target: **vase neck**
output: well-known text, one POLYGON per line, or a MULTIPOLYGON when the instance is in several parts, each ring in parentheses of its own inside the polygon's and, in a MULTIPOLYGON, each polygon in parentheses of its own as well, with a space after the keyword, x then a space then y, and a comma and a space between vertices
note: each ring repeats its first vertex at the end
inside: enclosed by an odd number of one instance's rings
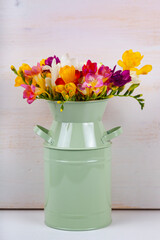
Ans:
POLYGON ((64 110, 61 112, 60 110, 61 104, 57 104, 57 102, 55 101, 48 101, 49 103, 50 109, 52 114, 55 121, 62 122, 80 123, 81 122, 92 122, 101 121, 104 113, 107 102, 107 100, 99 100, 95 101, 77 102, 65 102, 64 105, 64 110))

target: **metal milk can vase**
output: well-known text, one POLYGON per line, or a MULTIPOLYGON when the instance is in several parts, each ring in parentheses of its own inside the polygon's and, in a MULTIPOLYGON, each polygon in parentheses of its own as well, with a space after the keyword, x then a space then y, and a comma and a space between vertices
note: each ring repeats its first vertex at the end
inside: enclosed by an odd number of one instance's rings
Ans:
POLYGON ((111 144, 110 140, 117 136, 122 132, 121 127, 117 127, 108 131, 105 130, 102 121, 102 117, 108 100, 96 100, 98 101, 74 102, 65 102, 63 112, 60 111, 60 105, 55 101, 48 101, 54 120, 50 129, 48 130, 38 125, 35 127, 34 131, 45 140, 44 145, 45 186, 45 222, 48 226, 59 229, 72 230, 85 230, 96 229, 104 227, 111 223, 111 144))

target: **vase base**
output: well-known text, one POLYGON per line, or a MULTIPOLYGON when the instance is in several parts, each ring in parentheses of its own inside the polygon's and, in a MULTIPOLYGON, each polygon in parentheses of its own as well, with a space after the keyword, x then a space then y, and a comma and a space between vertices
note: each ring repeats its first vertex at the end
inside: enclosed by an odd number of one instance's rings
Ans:
POLYGON ((88 217, 84 217, 78 218, 79 217, 73 218, 75 217, 69 218, 67 218, 61 217, 51 213, 46 213, 45 211, 45 224, 49 227, 61 230, 72 231, 83 231, 99 229, 106 227, 111 224, 112 220, 110 215, 108 215, 105 213, 102 214, 102 213, 95 216, 88 217))

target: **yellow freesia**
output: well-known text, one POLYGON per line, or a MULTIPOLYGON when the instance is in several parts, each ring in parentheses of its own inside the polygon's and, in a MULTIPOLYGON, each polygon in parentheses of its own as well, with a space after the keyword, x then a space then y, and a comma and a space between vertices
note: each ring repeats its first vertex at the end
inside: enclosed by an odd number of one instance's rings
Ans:
POLYGON ((60 69, 59 73, 61 77, 64 81, 66 84, 72 82, 76 81, 75 80, 75 70, 74 66, 71 66, 71 67, 67 65, 61 68, 60 69))
POLYGON ((31 70, 31 67, 27 64, 23 63, 19 68, 18 74, 20 71, 23 71, 23 74, 25 70, 31 70))
POLYGON ((140 65, 141 61, 143 58, 143 57, 140 52, 133 52, 132 50, 128 50, 124 52, 122 56, 122 60, 120 60, 118 61, 118 65, 122 67, 124 71, 125 70, 131 70, 131 69, 136 67, 140 65))
POLYGON ((58 85, 55 87, 55 91, 59 93, 61 93, 65 100, 67 100, 75 95, 76 91, 76 86, 75 84, 71 82, 72 83, 70 83, 63 85, 58 85))
POLYGON ((65 85, 65 89, 69 95, 69 97, 73 97, 75 95, 76 91, 76 85, 75 84, 71 82, 72 83, 69 83, 65 85))
POLYGON ((23 80, 20 76, 17 76, 15 80, 15 85, 13 86, 17 87, 23 85, 21 84, 25 84, 23 80))
MULTIPOLYGON (((27 64, 23 63, 19 68, 19 70, 15 73, 18 75, 15 80, 15 85, 13 86, 17 87, 23 85, 21 84, 26 84, 27 83, 28 85, 28 80, 29 79, 25 78, 25 83, 23 80, 21 76, 21 73, 25 74, 24 73, 24 71, 27 70, 31 70, 31 67, 27 64)), ((11 66, 12 71, 15 70, 16 71, 15 67, 13 66, 11 66)))
POLYGON ((33 77, 34 84, 35 83, 39 85, 39 87, 36 87, 36 92, 35 90, 36 95, 41 95, 39 94, 46 93, 49 97, 50 95, 46 90, 45 83, 45 79, 42 78, 40 74, 36 75, 33 77))
POLYGON ((45 59, 42 59, 40 62, 40 66, 46 65, 45 64, 45 59))
POLYGON ((52 73, 48 72, 46 73, 46 77, 51 78, 51 74, 52 73))
POLYGON ((138 75, 142 74, 146 74, 152 70, 152 66, 150 65, 146 65, 141 68, 142 69, 135 68, 138 67, 141 63, 141 59, 142 61, 143 57, 140 52, 133 52, 132 50, 128 50, 124 52, 122 56, 122 60, 120 60, 117 62, 119 66, 120 66, 124 69, 122 70, 127 70, 136 71, 137 76, 138 75))
POLYGON ((133 69, 135 70, 137 75, 143 74, 143 75, 148 74, 148 71, 149 73, 152 69, 152 66, 150 65, 147 65, 143 66, 143 67, 139 69, 135 68, 133 69))
POLYGON ((65 85, 57 85, 56 87, 55 85, 55 90, 56 92, 61 93, 64 91, 65 91, 65 85))

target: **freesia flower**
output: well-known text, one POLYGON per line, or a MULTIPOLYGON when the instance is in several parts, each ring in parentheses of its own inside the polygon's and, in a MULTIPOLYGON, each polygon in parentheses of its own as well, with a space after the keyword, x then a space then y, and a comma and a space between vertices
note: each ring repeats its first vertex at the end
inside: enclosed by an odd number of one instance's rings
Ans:
POLYGON ((92 63, 91 60, 88 60, 85 66, 85 63, 82 68, 83 76, 85 76, 89 73, 95 74, 97 71, 97 63, 92 63))
POLYGON ((65 83, 74 82, 75 80, 75 68, 76 67, 72 66, 71 67, 67 65, 61 68, 60 69, 59 73, 61 77, 65 83))
MULTIPOLYGON (((27 70, 31 70, 31 67, 27 64, 23 63, 19 68, 19 69, 17 72, 14 66, 11 66, 12 71, 14 71, 17 75, 16 79, 15 80, 15 85, 13 86, 17 87, 20 86, 25 83, 22 78, 21 74, 25 75, 24 74, 24 72, 27 70)), ((28 83, 27 78, 25 81, 28 83)))
POLYGON ((47 59, 43 59, 40 61, 40 65, 43 66, 45 65, 45 60, 47 59))
MULTIPOLYGON (((55 82, 57 78, 59 78, 60 63, 56 64, 56 60, 54 58, 52 62, 52 67, 51 67, 47 65, 42 67, 42 69, 43 71, 48 70, 52 73, 51 74, 50 83, 52 87, 55 86, 55 82)), ((49 79, 48 80, 49 82, 49 79)))
POLYGON ((82 72, 83 71, 75 70, 75 82, 74 80, 75 84, 78 84, 79 83, 79 79, 83 77, 82 72))
POLYGON ((34 85, 30 85, 22 84, 21 86, 25 88, 24 92, 23 93, 23 97, 24 99, 27 98, 27 102, 30 104, 36 99, 36 94, 35 93, 36 87, 34 85))
POLYGON ((60 59, 54 55, 54 57, 48 57, 45 61, 45 65, 47 65, 51 67, 52 65, 53 59, 55 59, 56 63, 56 64, 60 63, 60 59))
POLYGON ((30 69, 32 70, 25 70, 24 73, 25 77, 30 77, 38 74, 42 72, 42 67, 39 62, 38 64, 37 62, 37 66, 34 66, 30 69))
POLYGON ((57 78, 55 82, 56 85, 65 85, 65 83, 63 79, 61 78, 57 78))
POLYGON ((104 78, 108 78, 111 77, 112 73, 110 68, 107 66, 101 65, 99 69, 98 70, 98 74, 104 76, 104 78))
POLYGON ((113 69, 113 73, 110 79, 110 83, 113 83, 113 85, 119 87, 123 86, 129 82, 131 81, 130 71, 128 70, 121 71, 123 70, 119 70, 115 72, 114 71, 113 69))
POLYGON ((55 91, 61 93, 65 100, 67 100, 75 95, 76 91, 76 86, 73 82, 69 82, 71 83, 68 83, 64 85, 58 85, 55 87, 55 91))
POLYGON ((26 70, 27 71, 31 70, 31 67, 27 64, 23 63, 20 67, 18 72, 19 74, 19 71, 23 71, 24 74, 26 70))
POLYGON ((82 90, 82 93, 86 95, 90 95, 93 92, 97 94, 101 92, 103 89, 103 84, 104 86, 103 80, 103 76, 101 75, 97 75, 92 73, 88 73, 84 78, 84 82, 82 84, 78 84, 78 87, 81 92, 82 90))
POLYGON ((124 52, 122 56, 122 60, 120 60, 118 61, 118 65, 122 67, 124 71, 125 70, 130 70, 140 65, 141 61, 143 58, 143 57, 140 52, 133 52, 133 50, 128 50, 124 52))
POLYGON ((36 94, 39 95, 43 93, 47 93, 45 94, 49 95, 47 91, 46 92, 46 88, 45 84, 46 86, 45 82, 46 83, 44 78, 41 78, 43 77, 39 74, 34 77, 34 78, 36 82, 36 85, 37 83, 39 87, 36 88, 36 94))
POLYGON ((108 79, 112 76, 112 72, 111 69, 107 66, 101 65, 99 69, 98 70, 98 74, 103 76, 105 78, 103 79, 104 85, 108 85, 109 83, 110 82, 106 80, 110 80, 108 79))
POLYGON ((152 70, 152 66, 150 65, 146 65, 139 69, 136 68, 141 64, 141 59, 142 61, 143 57, 140 52, 133 52, 132 50, 128 50, 124 52, 122 56, 122 60, 120 60, 118 61, 118 65, 122 67, 124 69, 122 70, 127 70, 136 71, 137 76, 138 75, 143 74, 147 74, 152 70))
MULTIPOLYGON (((65 79, 68 74, 68 72, 65 74, 62 73, 63 72, 63 67, 68 66, 73 68, 73 64, 75 69, 75 80, 74 78, 75 84, 78 80, 78 77, 82 76, 79 74, 78 70, 82 70, 82 65, 78 63, 78 62, 75 58, 71 58, 70 59, 69 54, 64 54, 57 63, 56 59, 54 58, 52 63, 52 67, 48 66, 50 65, 43 66, 43 71, 48 70, 51 72, 51 77, 50 81, 52 86, 58 85, 60 84, 55 83, 58 78, 62 78, 63 77, 60 74, 60 70, 62 67, 62 69, 61 71, 62 75, 65 75, 65 79)), ((71 80, 72 83, 73 79, 73 77, 71 80)), ((49 79, 46 80, 49 82, 49 79)), ((68 67, 65 69, 69 69, 68 67)), ((69 81, 68 79, 67 82, 69 81)))
POLYGON ((23 83, 24 85, 24 82, 22 78, 23 77, 17 76, 15 80, 15 85, 13 86, 17 87, 22 85, 23 83))
POLYGON ((79 61, 75 58, 70 58, 69 54, 68 53, 64 55, 60 58, 61 67, 63 67, 67 65, 71 67, 72 66, 74 66, 76 70, 77 70, 81 71, 82 69, 82 67, 83 63, 77 62, 79 61))
POLYGON ((69 97, 73 97, 75 95, 76 91, 76 85, 73 83, 71 82, 67 84, 66 83, 65 88, 66 90, 69 95, 69 97))
POLYGON ((85 81, 82 85, 82 87, 89 87, 87 88, 95 87, 99 87, 103 86, 103 76, 99 75, 92 74, 88 73, 85 78, 85 81))
POLYGON ((140 82, 139 75, 136 74, 136 71, 134 71, 130 70, 130 74, 132 82, 131 80, 131 84, 139 84, 140 82))

